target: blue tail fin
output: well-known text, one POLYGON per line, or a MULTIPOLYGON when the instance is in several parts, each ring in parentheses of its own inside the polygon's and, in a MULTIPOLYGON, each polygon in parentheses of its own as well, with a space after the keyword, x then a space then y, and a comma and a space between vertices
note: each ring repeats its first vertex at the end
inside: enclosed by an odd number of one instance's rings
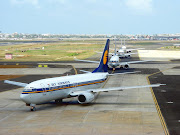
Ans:
POLYGON ((100 72, 107 72, 108 70, 108 61, 109 47, 110 41, 108 38, 104 49, 104 50, 100 63, 98 67, 99 68, 97 68, 91 73, 100 72))

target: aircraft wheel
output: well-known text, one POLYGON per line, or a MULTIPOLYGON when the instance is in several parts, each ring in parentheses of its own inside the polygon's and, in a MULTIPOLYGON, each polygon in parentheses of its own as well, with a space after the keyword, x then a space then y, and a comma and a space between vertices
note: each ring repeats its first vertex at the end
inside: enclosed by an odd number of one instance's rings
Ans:
POLYGON ((128 70, 130 68, 128 67, 124 67, 125 70, 128 70))
POLYGON ((32 106, 30 110, 32 111, 36 111, 36 108, 32 106))
POLYGON ((124 69, 128 70, 126 69, 129 69, 129 67, 130 66, 126 65, 125 64, 124 69))
POLYGON ((55 103, 62 103, 62 99, 58 99, 60 100, 55 100, 55 103))

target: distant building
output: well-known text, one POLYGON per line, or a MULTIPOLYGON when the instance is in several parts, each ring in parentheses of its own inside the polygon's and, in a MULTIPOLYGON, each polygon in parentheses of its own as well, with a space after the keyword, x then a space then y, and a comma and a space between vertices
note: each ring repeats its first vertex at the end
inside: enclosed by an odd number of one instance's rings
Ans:
POLYGON ((5 55, 5 59, 12 59, 13 57, 12 53, 6 53, 5 55))

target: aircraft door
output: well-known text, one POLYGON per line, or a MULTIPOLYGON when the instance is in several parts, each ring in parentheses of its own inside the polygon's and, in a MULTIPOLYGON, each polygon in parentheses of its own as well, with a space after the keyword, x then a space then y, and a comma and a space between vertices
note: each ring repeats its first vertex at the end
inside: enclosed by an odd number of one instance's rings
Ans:
POLYGON ((44 84, 42 82, 41 85, 43 91, 43 95, 46 95, 46 89, 44 84))

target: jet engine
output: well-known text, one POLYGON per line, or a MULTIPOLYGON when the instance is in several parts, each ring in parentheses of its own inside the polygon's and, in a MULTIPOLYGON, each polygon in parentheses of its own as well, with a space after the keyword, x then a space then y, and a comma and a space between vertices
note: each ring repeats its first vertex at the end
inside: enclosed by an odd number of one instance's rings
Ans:
POLYGON ((129 67, 129 64, 125 64, 124 67, 126 69, 130 68, 129 67))
POLYGON ((96 96, 92 93, 90 92, 83 92, 82 94, 78 95, 78 102, 81 104, 89 103, 93 101, 95 97, 96 96))

